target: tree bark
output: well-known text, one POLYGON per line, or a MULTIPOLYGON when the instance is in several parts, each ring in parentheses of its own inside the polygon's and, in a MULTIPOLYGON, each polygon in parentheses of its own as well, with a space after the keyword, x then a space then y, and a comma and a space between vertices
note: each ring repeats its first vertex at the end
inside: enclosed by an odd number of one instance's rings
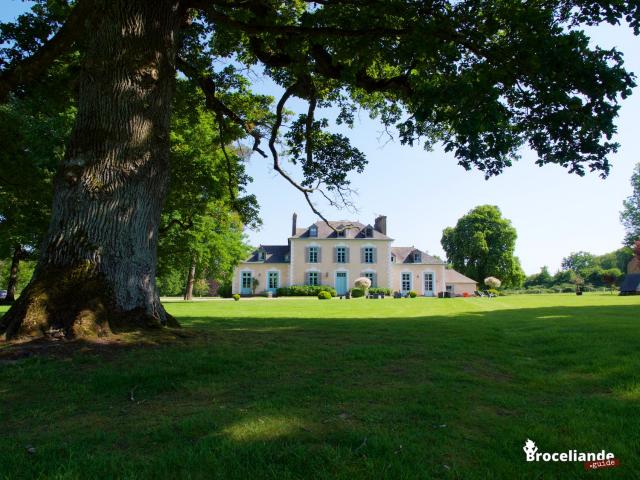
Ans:
POLYGON ((192 300, 193 294, 193 289, 195 280, 196 264, 195 259, 194 259, 188 272, 186 288, 184 296, 184 300, 192 300))
POLYGON ((15 300, 15 296, 17 284, 19 276, 19 264, 22 257, 23 253, 21 245, 16 245, 14 249, 7 288, 7 295, 2 303, 7 304, 12 304, 15 300))
POLYGON ((0 333, 6 333, 7 338, 48 335, 71 337, 108 334, 119 329, 159 327, 173 321, 161 305, 155 283, 158 225, 169 178, 169 122, 175 75, 176 39, 182 15, 180 0, 96 0, 92 16, 87 19, 89 29, 80 45, 83 67, 80 75, 77 118, 66 155, 56 174, 51 222, 32 281, 0 322, 0 333))

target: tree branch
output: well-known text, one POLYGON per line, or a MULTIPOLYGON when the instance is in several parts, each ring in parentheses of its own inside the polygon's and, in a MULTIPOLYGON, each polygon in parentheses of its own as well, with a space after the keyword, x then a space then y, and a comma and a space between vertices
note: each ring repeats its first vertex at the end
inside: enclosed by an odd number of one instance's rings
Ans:
POLYGON ((11 91, 17 87, 28 84, 42 75, 58 57, 70 51, 76 40, 84 34, 85 22, 90 11, 92 2, 88 0, 79 0, 62 26, 54 36, 50 39, 35 53, 29 57, 14 63, 0 73, 0 102, 4 102, 11 91))
POLYGON ((228 118, 239 125, 249 136, 253 137, 254 141, 252 149, 265 158, 268 158, 267 154, 259 147, 262 138, 259 132, 249 123, 238 115, 226 105, 221 100, 215 96, 216 85, 210 75, 198 72, 195 68, 188 64, 184 59, 177 57, 176 62, 177 68, 199 85, 205 96, 206 106, 217 114, 228 118))

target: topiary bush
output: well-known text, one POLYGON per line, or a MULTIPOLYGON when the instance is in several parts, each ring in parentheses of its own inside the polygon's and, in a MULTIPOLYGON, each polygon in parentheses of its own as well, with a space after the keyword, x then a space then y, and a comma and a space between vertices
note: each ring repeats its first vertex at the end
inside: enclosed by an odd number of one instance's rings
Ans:
POLYGON ((360 288, 354 288, 352 289, 351 290, 351 296, 352 298, 356 298, 363 297, 365 294, 364 290, 360 288))
POLYGON ((484 279, 484 284, 491 289, 496 289, 500 287, 501 285, 501 280, 495 277, 490 276, 484 279))
POLYGON ((324 290, 326 291, 320 291, 318 294, 318 299, 323 300, 328 300, 332 298, 332 296, 329 291, 324 290))
POLYGON ((240 299, 240 295, 236 293, 237 294, 233 294, 232 297, 235 301, 239 301, 240 299))
POLYGON ((408 294, 410 298, 416 298, 417 296, 417 292, 413 291, 409 291, 408 294))
POLYGON ((371 286, 371 281, 369 278, 365 277, 358 277, 354 282, 354 287, 362 290, 364 295, 365 295, 369 292, 368 291, 371 286))

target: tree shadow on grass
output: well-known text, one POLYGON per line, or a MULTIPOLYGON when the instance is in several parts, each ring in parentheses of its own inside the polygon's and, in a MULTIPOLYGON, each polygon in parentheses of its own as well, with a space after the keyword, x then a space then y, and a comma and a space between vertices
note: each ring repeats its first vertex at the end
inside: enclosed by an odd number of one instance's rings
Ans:
POLYGON ((457 478, 583 478, 584 472, 580 464, 526 464, 521 449, 526 438, 533 438, 545 451, 609 449, 624 463, 615 473, 616 478, 631 476, 640 468, 635 450, 640 432, 638 376, 640 357, 635 354, 640 338, 637 322, 638 306, 603 307, 554 307, 473 312, 458 315, 403 318, 180 318, 190 336, 144 348, 109 347, 113 353, 93 349, 72 351, 68 358, 30 358, 2 368, 0 395, 13 412, 0 436, 5 452, 0 457, 8 475, 15 472, 88 478, 101 471, 101 477, 178 478, 457 478), (23 451, 25 444, 37 445, 39 454, 31 457, 23 451), (54 459, 73 458, 73 462, 59 462, 54 459))

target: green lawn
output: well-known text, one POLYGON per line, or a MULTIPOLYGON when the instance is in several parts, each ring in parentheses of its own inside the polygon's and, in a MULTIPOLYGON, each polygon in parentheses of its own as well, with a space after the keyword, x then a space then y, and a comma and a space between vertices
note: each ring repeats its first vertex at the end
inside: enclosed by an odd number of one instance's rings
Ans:
POLYGON ((286 479, 543 478, 640 478, 640 297, 549 295, 470 299, 423 299, 348 300, 286 299, 167 303, 168 308, 194 336, 169 344, 119 349, 97 348, 91 345, 71 356, 31 357, 16 361, 0 360, 0 478, 286 479), (622 467, 586 473, 581 463, 526 463, 522 448, 527 437, 535 441, 542 451, 613 451, 622 467))

